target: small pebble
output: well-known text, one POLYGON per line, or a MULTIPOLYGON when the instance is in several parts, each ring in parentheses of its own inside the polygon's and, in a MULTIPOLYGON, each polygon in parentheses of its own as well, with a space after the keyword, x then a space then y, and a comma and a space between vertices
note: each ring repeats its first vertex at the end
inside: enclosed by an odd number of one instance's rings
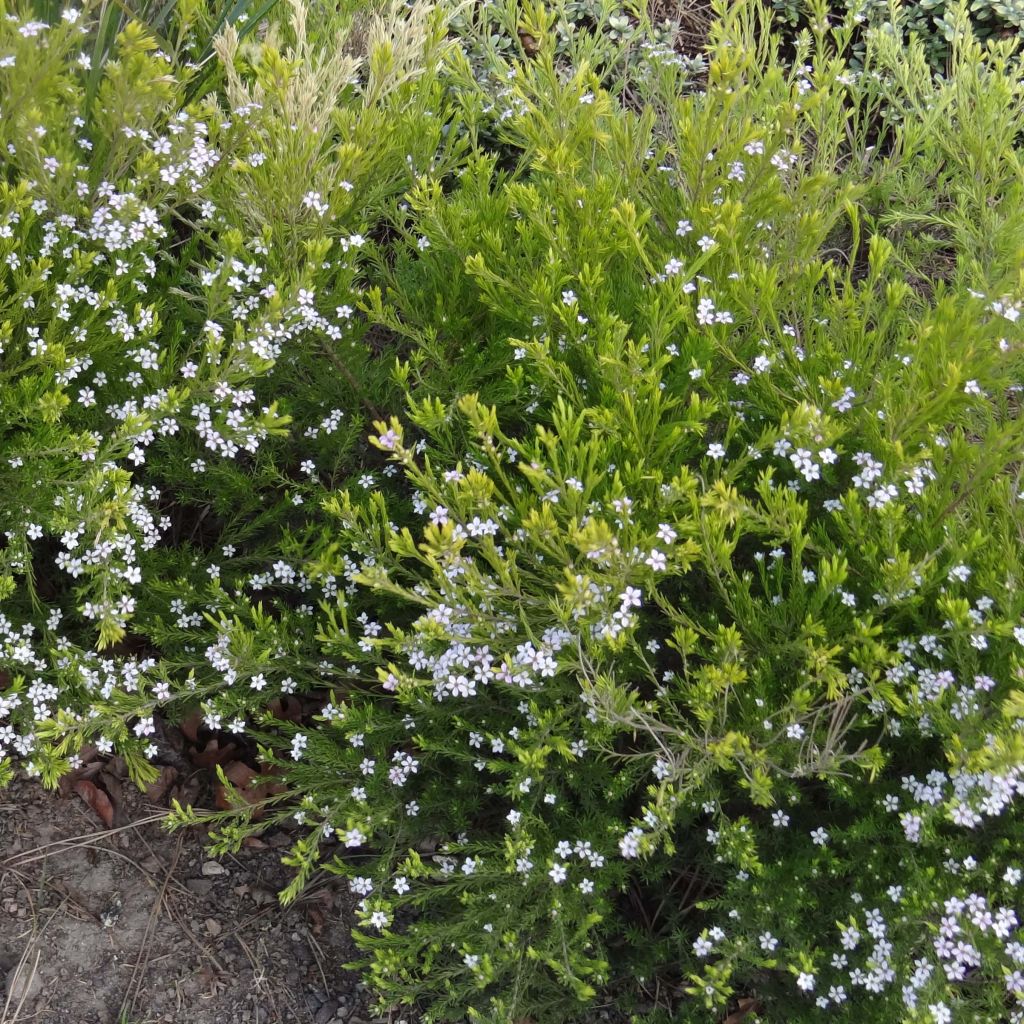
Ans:
POLYGON ((328 1024, 335 1016, 339 1008, 339 1003, 335 1000, 331 1000, 321 1006, 314 1018, 315 1024, 328 1024))

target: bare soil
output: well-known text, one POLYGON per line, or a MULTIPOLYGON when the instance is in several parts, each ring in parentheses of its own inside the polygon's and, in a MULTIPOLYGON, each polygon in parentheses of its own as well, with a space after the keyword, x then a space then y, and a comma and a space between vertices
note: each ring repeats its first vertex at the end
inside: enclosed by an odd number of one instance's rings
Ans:
POLYGON ((127 787, 122 799, 124 827, 109 829, 77 795, 46 794, 39 785, 22 779, 0 794, 0 1024, 346 1024, 366 1024, 365 992, 355 976, 341 966, 355 957, 348 935, 349 897, 333 878, 316 880, 302 900, 285 910, 276 897, 289 878, 278 858, 289 837, 269 834, 262 845, 212 863, 205 853, 201 829, 169 834, 159 823, 166 811, 127 787))

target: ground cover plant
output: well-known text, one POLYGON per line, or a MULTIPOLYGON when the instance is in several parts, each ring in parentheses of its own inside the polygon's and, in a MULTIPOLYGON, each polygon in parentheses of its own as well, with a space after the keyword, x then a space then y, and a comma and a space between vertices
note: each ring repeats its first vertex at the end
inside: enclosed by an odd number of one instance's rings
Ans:
POLYGON ((95 11, 70 12, 48 23, 20 8, 0 21, 0 128, 4 149, 2 251, 0 776, 19 768, 52 784, 90 756, 118 753, 141 784, 155 776, 168 723, 178 723, 220 773, 222 809, 176 808, 175 824, 212 824, 214 849, 229 850, 273 822, 297 826, 291 899, 318 869, 341 874, 360 900, 357 939, 382 1006, 416 1005, 431 1020, 582 1021, 603 1005, 644 1021, 1022 1021, 1024 946, 1019 936, 1024 638, 1022 572, 1024 89, 1012 40, 977 42, 964 9, 952 14, 949 73, 932 74, 928 46, 815 9, 794 50, 780 43, 760 6, 722 6, 702 58, 679 54, 670 31, 640 11, 511 3, 452 9, 422 5, 308 10, 296 2, 253 28, 182 7, 155 33, 131 21, 94 63, 95 11))

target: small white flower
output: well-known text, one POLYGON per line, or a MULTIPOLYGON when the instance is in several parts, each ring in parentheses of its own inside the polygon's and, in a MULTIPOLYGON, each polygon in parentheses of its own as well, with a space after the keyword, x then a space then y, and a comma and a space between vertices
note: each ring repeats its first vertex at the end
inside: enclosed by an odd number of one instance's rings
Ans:
POLYGON ((967 582, 973 571, 967 566, 963 564, 958 564, 949 570, 948 578, 951 582, 955 580, 962 582, 967 582))
POLYGON ((647 558, 645 559, 645 563, 657 572, 665 571, 667 567, 667 559, 664 553, 656 549, 651 551, 647 558))
POLYGON ((567 874, 566 865, 559 863, 555 863, 549 871, 548 873, 552 880, 556 884, 560 884, 565 881, 567 874))

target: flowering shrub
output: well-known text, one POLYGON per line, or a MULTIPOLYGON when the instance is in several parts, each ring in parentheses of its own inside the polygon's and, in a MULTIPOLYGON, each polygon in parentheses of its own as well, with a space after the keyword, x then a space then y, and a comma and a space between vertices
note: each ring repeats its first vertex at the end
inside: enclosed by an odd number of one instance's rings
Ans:
MULTIPOLYGON (((494 130, 521 162, 509 180, 480 158, 450 194, 428 181, 410 192, 406 235, 367 310, 418 344, 400 378, 411 382, 445 326, 491 351, 493 338, 511 349, 503 383, 478 375, 502 403, 409 396, 407 417, 378 422, 374 441, 406 483, 367 498, 346 490, 325 505, 336 522, 304 567, 325 598, 316 636, 325 672, 346 666, 314 728, 293 728, 289 747, 266 755, 304 797, 299 818, 313 829, 292 854, 301 879, 325 853, 361 900, 361 944, 384 1002, 428 999, 433 1019, 572 1018, 603 990, 648 1018, 702 1021, 740 1005, 758 1020, 1017 1020, 1021 978, 1018 920, 1022 607, 1019 592, 1020 162, 1012 148, 984 161, 984 184, 970 183, 987 138, 1016 138, 1020 114, 1005 54, 965 45, 953 83, 926 87, 925 54, 877 39, 862 76, 821 48, 789 71, 770 59, 741 12, 720 33, 705 94, 681 96, 675 62, 651 64, 641 116, 619 110, 584 70, 561 79, 553 55, 510 66, 511 91, 494 130)), ((217 671, 300 626, 224 618, 217 671)), ((246 807, 222 831, 225 847, 246 833, 246 807)))
POLYGON ((138 24, 127 25, 97 77, 82 52, 96 26, 74 9, 53 26, 11 14, 0 25, 0 104, 8 177, 2 196, 3 303, 0 428, 3 440, 2 641, 0 775, 10 771, 12 752, 50 783, 71 766, 84 742, 119 752, 139 780, 152 776, 154 710, 180 689, 195 700, 195 682, 180 678, 158 639, 168 610, 185 629, 204 623, 188 600, 191 589, 263 573, 265 544, 277 552, 283 532, 304 527, 303 500, 348 464, 361 421, 377 409, 365 388, 386 392, 387 369, 370 360, 355 313, 358 267, 370 231, 391 199, 428 167, 443 175, 460 143, 442 138, 443 103, 433 67, 446 47, 443 22, 425 5, 340 25, 333 48, 313 50, 301 5, 263 43, 242 45, 230 27, 219 39, 223 91, 192 107, 184 102, 197 71, 174 62, 138 24))
MULTIPOLYGON (((1024 599, 1021 595, 1024 178, 1020 150, 1023 90, 1010 43, 980 47, 960 11, 952 76, 931 80, 924 47, 870 34, 861 71, 847 63, 856 21, 802 40, 795 63, 783 61, 753 5, 720 13, 702 87, 668 47, 640 46, 623 25, 568 43, 556 16, 538 8, 503 9, 530 45, 500 46, 423 8, 343 23, 341 39, 322 45, 297 7, 258 44, 220 36, 216 92, 182 113, 189 68, 171 74, 143 33, 127 30, 95 96, 26 115, 14 140, 11 233, 21 247, 5 297, 18 360, 2 363, 7 502, 0 748, 52 782, 87 742, 124 754, 140 780, 153 771, 160 720, 196 714, 206 737, 249 736, 276 785, 235 790, 229 811, 177 810, 177 824, 214 820, 221 851, 272 822, 299 821, 292 897, 318 866, 345 876, 357 901, 358 940, 383 1005, 420 1003, 431 1020, 583 1020, 602 999, 644 1021, 1024 1021, 1019 795, 1024 783, 1024 599), (77 162, 38 141, 84 137, 43 118, 115 116, 120 129, 96 132, 110 163, 71 172, 58 198, 35 193, 77 162), (61 247, 62 275, 22 270, 61 247), (613 68, 629 88, 604 87, 613 68)), ((11 19, 2 44, 53 82, 33 95, 77 96, 73 23, 52 32, 11 19)))

